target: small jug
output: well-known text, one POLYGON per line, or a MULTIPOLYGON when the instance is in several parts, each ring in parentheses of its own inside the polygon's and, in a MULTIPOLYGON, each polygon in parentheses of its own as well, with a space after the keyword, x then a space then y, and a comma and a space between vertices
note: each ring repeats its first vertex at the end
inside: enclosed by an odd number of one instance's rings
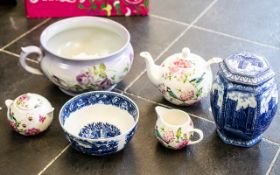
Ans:
POLYGON ((195 144, 201 142, 203 138, 203 132, 199 129, 194 128, 193 123, 191 119, 187 113, 183 111, 175 109, 169 109, 162 107, 158 106, 155 108, 157 115, 157 120, 155 128, 155 135, 161 144, 168 148, 177 150, 189 145, 195 144), (199 135, 199 139, 194 141, 190 139, 195 131, 199 135))

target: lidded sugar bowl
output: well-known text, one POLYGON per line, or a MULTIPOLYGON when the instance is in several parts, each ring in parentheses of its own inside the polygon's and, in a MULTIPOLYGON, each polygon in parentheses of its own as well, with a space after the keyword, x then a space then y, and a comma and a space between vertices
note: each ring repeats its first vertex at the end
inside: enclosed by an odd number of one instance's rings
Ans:
POLYGON ((223 62, 219 63, 219 69, 210 94, 210 99, 212 111, 217 127, 217 132, 220 137, 225 143, 245 147, 251 147, 261 140, 261 135, 269 126, 277 110, 278 98, 277 86, 274 77, 275 75, 268 62, 265 58, 249 53, 242 53, 238 54, 234 54, 223 60, 223 62))
POLYGON ((47 129, 50 125, 53 119, 53 111, 54 109, 46 98, 38 94, 32 93, 27 93, 22 95, 21 95, 14 100, 9 100, 11 99, 6 100, 5 103, 8 109, 7 112, 7 116, 9 123, 13 129, 14 130, 19 133, 26 136, 29 136, 38 134, 47 129))

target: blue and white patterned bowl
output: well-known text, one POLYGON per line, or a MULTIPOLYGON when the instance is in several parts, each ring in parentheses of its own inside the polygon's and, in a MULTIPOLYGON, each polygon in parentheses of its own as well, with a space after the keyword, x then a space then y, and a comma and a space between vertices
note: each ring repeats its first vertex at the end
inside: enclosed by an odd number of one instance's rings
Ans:
POLYGON ((107 91, 95 91, 91 92, 85 93, 74 97, 64 104, 59 113, 59 121, 65 133, 66 138, 70 143, 73 148, 83 153, 93 155, 98 155, 98 156, 111 154, 116 152, 122 150, 125 146, 132 138, 134 136, 139 118, 139 111, 137 105, 129 98, 121 94, 107 91))

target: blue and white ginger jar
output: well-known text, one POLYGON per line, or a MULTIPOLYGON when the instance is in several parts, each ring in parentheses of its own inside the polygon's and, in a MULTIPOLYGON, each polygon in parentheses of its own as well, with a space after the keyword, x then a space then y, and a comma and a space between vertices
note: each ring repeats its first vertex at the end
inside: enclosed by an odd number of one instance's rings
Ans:
POLYGON ((213 115, 217 126, 217 132, 220 137, 225 143, 243 147, 250 147, 261 141, 261 136, 270 124, 277 110, 278 98, 277 86, 274 77, 275 75, 266 59, 249 53, 233 54, 219 63, 219 70, 215 80, 213 83, 210 95, 211 106, 213 115))

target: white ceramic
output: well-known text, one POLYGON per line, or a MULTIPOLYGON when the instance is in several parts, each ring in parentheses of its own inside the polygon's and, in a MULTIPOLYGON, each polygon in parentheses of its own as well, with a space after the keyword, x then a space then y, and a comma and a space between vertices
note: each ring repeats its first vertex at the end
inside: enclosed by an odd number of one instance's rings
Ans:
POLYGON ((30 93, 25 94, 21 95, 14 100, 6 100, 5 103, 8 109, 7 112, 7 116, 9 123, 15 131, 23 135, 28 136, 35 135, 40 133, 46 130, 50 125, 53 119, 53 112, 54 108, 53 108, 48 100, 42 96, 38 94, 30 93))
POLYGON ((137 105, 130 99, 124 95, 106 91, 94 91, 92 92, 84 93, 74 97, 67 102, 65 104, 60 111, 59 118, 60 123, 65 133, 67 139, 73 148, 83 153, 93 155, 98 155, 98 156, 111 154, 122 150, 135 134, 139 118, 139 113, 137 105))
POLYGON ((47 27, 42 33, 40 37, 40 43, 41 47, 33 46, 23 47, 20 58, 20 62, 23 68, 27 71, 34 74, 47 76, 48 79, 58 86, 59 86, 62 91, 70 95, 78 94, 82 92, 96 90, 110 90, 114 88, 118 82, 120 82, 129 71, 133 62, 134 54, 133 49, 130 43, 130 33, 121 25, 111 20, 99 17, 73 17, 56 22, 47 27), (96 27, 105 29, 117 33, 121 38, 125 40, 124 45, 118 50, 105 56, 91 59, 87 58, 78 58, 76 59, 59 56, 50 49, 47 44, 50 39, 59 33, 70 29, 83 28, 86 27, 96 27), (37 60, 40 65, 41 69, 29 66, 27 63, 27 57, 31 54, 38 54, 37 60))
POLYGON ((202 141, 203 139, 203 132, 199 129, 194 128, 193 122, 187 113, 183 111, 175 109, 169 109, 162 107, 158 106, 155 108, 157 115, 157 120, 155 128, 155 135, 159 142, 165 146, 165 147, 177 150, 178 149, 184 148, 185 146, 190 145, 196 144, 202 141), (195 131, 199 136, 198 140, 193 141, 192 136, 195 131))
POLYGON ((147 52, 143 52, 139 54, 145 58, 148 76, 152 83, 159 88, 165 99, 176 105, 190 105, 199 101, 203 97, 207 96, 211 88, 212 78, 212 74, 211 69, 209 65, 218 62, 222 60, 219 58, 213 58, 207 61, 206 61, 201 57, 195 54, 191 53, 188 48, 184 48, 181 53, 177 53, 170 56, 164 60, 160 66, 155 65, 152 56, 147 52))

